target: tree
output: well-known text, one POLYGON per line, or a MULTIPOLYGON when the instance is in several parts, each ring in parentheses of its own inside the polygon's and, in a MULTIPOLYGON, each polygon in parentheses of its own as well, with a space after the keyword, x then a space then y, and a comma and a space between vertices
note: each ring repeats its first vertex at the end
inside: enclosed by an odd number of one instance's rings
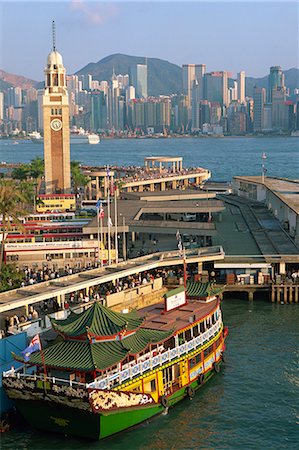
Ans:
POLYGON ((40 189, 41 181, 44 174, 45 169, 44 164, 44 160, 39 157, 34 158, 36 159, 31 160, 31 162, 29 166, 30 167, 29 174, 35 181, 36 183, 36 193, 39 193, 40 189))
POLYGON ((30 172, 30 168, 29 164, 22 164, 22 165, 13 169, 11 175, 13 179, 16 179, 22 181, 22 180, 26 180, 28 177, 30 172))
POLYGON ((3 292, 12 289, 20 287, 23 277, 14 264, 6 264, 2 266, 0 276, 0 292, 3 292))
POLYGON ((1 232, 2 232, 1 246, 0 261, 0 271, 1 271, 3 259, 4 251, 4 247, 7 237, 7 235, 13 224, 18 227, 22 229, 22 224, 18 218, 24 213, 24 204, 26 204, 26 199, 20 189, 19 185, 13 180, 2 179, 4 180, 0 180, 0 215, 2 218, 1 232))
POLYGON ((81 167, 81 165, 79 161, 71 161, 71 174, 73 190, 74 194, 77 196, 79 186, 80 187, 85 187, 88 183, 90 178, 86 176, 82 173, 80 165, 81 167))

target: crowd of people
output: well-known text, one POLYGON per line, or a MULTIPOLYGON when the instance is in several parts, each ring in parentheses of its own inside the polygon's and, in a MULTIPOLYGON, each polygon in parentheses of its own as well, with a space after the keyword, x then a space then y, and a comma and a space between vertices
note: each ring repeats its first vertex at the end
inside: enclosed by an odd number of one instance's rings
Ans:
POLYGON ((23 280, 21 283, 20 287, 28 286, 47 281, 56 279, 65 276, 84 271, 93 269, 98 267, 98 263, 94 264, 89 262, 86 266, 82 266, 77 264, 73 266, 67 265, 62 269, 54 268, 54 266, 51 268, 47 265, 41 269, 26 266, 26 267, 20 270, 20 272, 23 276, 23 280))
POLYGON ((187 175, 191 173, 195 175, 199 173, 203 173, 206 169, 195 167, 189 168, 185 168, 181 170, 177 170, 173 171, 172 168, 163 168, 161 172, 160 169, 150 169, 148 170, 143 167, 134 167, 134 175, 130 175, 128 172, 125 176, 118 178, 118 182, 126 183, 139 181, 150 180, 158 178, 163 178, 176 177, 180 175, 187 175))
MULTIPOLYGON (((179 278, 183 276, 183 271, 179 268, 171 269, 155 269, 128 276, 118 280, 114 283, 110 282, 105 283, 89 288, 88 293, 84 290, 74 292, 65 296, 65 300, 63 305, 59 305, 56 298, 54 298, 29 306, 27 315, 23 313, 19 315, 15 314, 5 318, 4 329, 4 333, 3 337, 15 334, 22 331, 22 325, 44 318, 47 315, 57 312, 62 309, 72 309, 81 304, 86 304, 93 301, 102 301, 103 304, 108 295, 131 289, 151 283, 157 278, 162 277, 164 283, 168 277, 175 277, 179 278)), ((28 274, 32 275, 34 274, 27 270, 28 274)))

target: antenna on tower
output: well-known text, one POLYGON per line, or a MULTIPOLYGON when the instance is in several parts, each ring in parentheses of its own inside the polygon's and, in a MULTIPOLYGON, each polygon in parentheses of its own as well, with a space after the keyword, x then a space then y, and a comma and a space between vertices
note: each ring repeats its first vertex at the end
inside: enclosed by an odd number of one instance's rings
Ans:
POLYGON ((56 33, 55 22, 53 19, 52 24, 52 33, 53 47, 53 51, 56 51, 56 33))

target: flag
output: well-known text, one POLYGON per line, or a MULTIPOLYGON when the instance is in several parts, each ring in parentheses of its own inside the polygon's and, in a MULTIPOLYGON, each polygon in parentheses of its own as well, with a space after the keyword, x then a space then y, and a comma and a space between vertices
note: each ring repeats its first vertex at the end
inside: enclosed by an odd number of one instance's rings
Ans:
POLYGON ((106 170, 107 176, 108 177, 110 177, 110 173, 109 166, 107 166, 107 172, 106 170))
POLYGON ((111 228, 113 225, 111 218, 110 216, 108 219, 108 224, 111 228))
POLYGON ((179 230, 177 230, 176 235, 176 239, 179 241, 181 238, 179 230))
POLYGON ((105 214, 104 213, 104 209, 101 207, 99 211, 99 218, 102 219, 103 219, 105 214))
POLYGON ((99 199, 96 204, 96 207, 99 211, 101 208, 102 203, 100 199, 99 199))
POLYGON ((29 361, 31 353, 42 350, 41 349, 41 344, 39 335, 37 333, 32 339, 28 347, 27 347, 21 352, 26 362, 29 361))

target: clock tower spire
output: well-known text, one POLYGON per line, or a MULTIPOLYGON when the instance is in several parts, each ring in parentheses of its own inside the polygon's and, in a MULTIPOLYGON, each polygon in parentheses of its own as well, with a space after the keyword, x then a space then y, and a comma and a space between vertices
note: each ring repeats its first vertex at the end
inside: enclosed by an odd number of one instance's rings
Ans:
POLYGON ((47 194, 56 193, 70 193, 71 188, 70 173, 70 141, 69 118, 69 104, 65 76, 66 72, 63 63, 62 56, 56 51, 56 42, 55 23, 53 20, 52 26, 53 50, 49 53, 45 70, 45 86, 43 98, 44 138, 45 179, 46 191, 47 194))

